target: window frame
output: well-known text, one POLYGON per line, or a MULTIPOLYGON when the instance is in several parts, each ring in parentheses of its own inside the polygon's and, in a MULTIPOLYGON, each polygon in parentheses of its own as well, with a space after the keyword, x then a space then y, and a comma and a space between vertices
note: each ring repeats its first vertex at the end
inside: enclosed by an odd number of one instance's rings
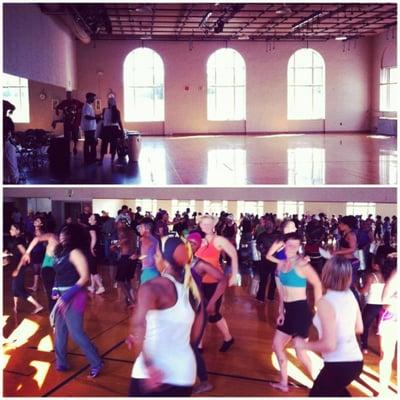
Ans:
POLYGON ((367 218, 369 214, 376 215, 376 203, 372 202, 346 202, 346 215, 351 215, 355 216, 358 215, 362 215, 363 218, 367 218), (361 210, 365 208, 365 213, 361 210), (361 213, 359 212, 362 211, 361 213))
POLYGON ((139 47, 129 52, 125 58, 123 65, 123 80, 124 102, 124 122, 165 122, 165 68, 164 63, 160 55, 154 50, 150 48, 139 47), (143 50, 151 51, 152 57, 152 85, 144 84, 135 84, 135 69, 138 69, 135 66, 137 62, 135 58, 141 56, 137 53, 143 50), (137 103, 136 99, 137 97, 137 89, 147 89, 152 90, 152 104, 153 108, 152 113, 152 117, 148 119, 139 117, 141 116, 135 116, 137 113, 134 108, 137 103), (156 91, 161 88, 162 92, 162 107, 159 116, 157 113, 156 91), (160 63, 162 80, 162 84, 156 84, 156 63, 160 63), (133 92, 133 105, 131 105, 132 110, 129 109, 129 101, 128 97, 130 92, 133 92), (128 84, 127 80, 132 80, 134 83, 131 85, 128 84), (129 71, 129 67, 131 70, 129 76, 129 71), (128 78, 130 75, 131 79, 128 78))
POLYGON ((397 83, 398 75, 398 69, 396 65, 391 67, 384 67, 380 69, 379 95, 379 112, 395 112, 397 115, 397 108, 396 99, 391 99, 391 90, 392 86, 397 87, 398 81, 397 83), (397 75, 397 79, 392 80, 393 75, 397 75), (385 97, 385 102, 386 103, 382 104, 382 98, 385 97), (392 72, 395 71, 395 74, 392 72), (385 93, 381 93, 384 91, 385 93))
POLYGON ((289 216, 293 216, 295 214, 299 216, 303 215, 304 213, 304 201, 281 200, 277 200, 277 217, 282 219, 287 212, 289 216), (296 208, 296 212, 290 212, 287 210, 289 207, 293 207, 294 205, 296 208))
POLYGON ((237 50, 229 48, 222 48, 213 52, 208 58, 206 66, 207 84, 207 121, 246 121, 246 64, 244 58, 237 50), (212 61, 216 64, 215 60, 221 53, 227 51, 227 50, 232 52, 233 56, 233 64, 232 68, 233 72, 233 84, 219 84, 217 81, 219 75, 217 65, 212 66, 212 61), (220 88, 233 89, 233 108, 227 117, 222 117, 217 115, 218 105, 218 89, 222 89, 220 88), (243 96, 243 109, 240 117, 236 116, 237 104, 237 89, 241 89, 243 96), (243 68, 244 83, 242 84, 238 83, 237 69, 243 68), (211 114, 210 105, 213 99, 214 107, 214 114, 211 114), (214 75, 214 84, 210 83, 210 74, 214 75), (214 94, 210 94, 210 89, 214 89, 214 94), (242 65, 240 66, 236 65, 238 60, 242 65))
POLYGON ((295 51, 290 57, 288 61, 287 72, 287 120, 324 120, 326 117, 326 73, 325 62, 321 54, 314 49, 306 48, 302 48, 295 51), (296 88, 311 88, 311 113, 304 114, 295 110, 296 100, 296 88), (298 53, 304 51, 310 52, 312 59, 310 67, 296 67, 296 53, 298 57, 298 53), (306 69, 311 69, 311 84, 296 84, 296 69, 308 70, 306 69), (320 88, 322 92, 321 95, 323 99, 323 107, 322 112, 319 112, 316 106, 317 102, 314 92, 315 88, 320 88), (316 78, 316 70, 322 70, 321 84, 314 83, 316 78), (320 60, 320 65, 316 62, 316 58, 320 60), (293 99, 291 92, 293 89, 293 99), (290 78, 290 74, 292 74, 292 78, 290 78))
POLYGON ((14 123, 30 123, 30 106, 29 99, 30 95, 29 90, 29 79, 21 77, 3 72, 2 76, 3 80, 3 86, 2 84, 3 94, 3 100, 6 100, 13 104, 16 108, 16 109, 11 116, 14 123), (18 103, 13 99, 6 97, 4 93, 7 89, 12 91, 15 90, 18 92, 18 103), (18 85, 14 86, 5 84, 6 80, 6 76, 18 79, 18 85), (22 96, 23 91, 25 90, 26 96, 22 96))

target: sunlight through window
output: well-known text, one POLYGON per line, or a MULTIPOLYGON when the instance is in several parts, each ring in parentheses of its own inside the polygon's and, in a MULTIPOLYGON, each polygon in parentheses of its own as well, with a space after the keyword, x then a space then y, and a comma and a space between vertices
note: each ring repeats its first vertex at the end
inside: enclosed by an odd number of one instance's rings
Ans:
POLYGON ((49 352, 53 351, 54 348, 53 343, 52 337, 50 335, 46 335, 45 337, 41 339, 38 345, 38 351, 49 352))
POLYGON ((312 49, 303 48, 296 51, 290 58, 288 63, 287 78, 288 119, 296 120, 303 119, 325 119, 325 67, 323 58, 319 53, 312 49))
POLYGON ((35 334, 39 328, 39 324, 26 318, 20 323, 20 324, 10 335, 5 341, 6 345, 11 348, 16 348, 21 346, 27 343, 29 338, 35 334))
POLYGON ((33 379, 37 382, 39 389, 43 386, 44 381, 46 377, 50 367, 50 363, 48 362, 39 361, 35 360, 36 361, 32 361, 29 365, 33 367, 37 370, 33 377, 33 379))
POLYGON ((376 204, 374 203, 362 202, 347 202, 346 205, 346 215, 360 215, 365 219, 367 218, 369 214, 376 215, 376 204))
POLYGON ((3 80, 2 84, 3 88, 3 100, 6 100, 13 104, 16 108, 12 114, 12 120, 17 123, 30 123, 29 91, 29 87, 27 79, 4 73, 3 74, 3 80))
POLYGON ((232 120, 244 120, 246 112, 246 100, 245 96, 246 86, 246 71, 244 59, 236 50, 226 48, 215 51, 209 58, 207 64, 207 100, 208 120, 217 120, 221 121, 232 120))
POLYGON ((126 122, 139 121, 164 121, 164 67, 162 59, 154 50, 147 48, 137 48, 128 54, 123 65, 124 87, 124 117, 126 122))
POLYGON ((277 204, 277 214, 278 218, 292 217, 294 215, 298 215, 300 218, 304 212, 304 202, 302 201, 278 201, 277 204))

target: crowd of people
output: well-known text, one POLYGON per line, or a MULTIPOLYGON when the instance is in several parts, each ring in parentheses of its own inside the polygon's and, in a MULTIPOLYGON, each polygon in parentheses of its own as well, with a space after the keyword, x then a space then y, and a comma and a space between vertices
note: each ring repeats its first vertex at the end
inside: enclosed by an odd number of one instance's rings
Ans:
POLYGON ((133 367, 129 392, 130 396, 186 396, 213 390, 202 353, 202 339, 209 324, 215 324, 222 340, 219 352, 228 352, 234 345, 234 335, 223 313, 223 296, 228 287, 240 285, 242 274, 258 275, 259 284, 255 299, 264 303, 268 284, 268 300, 278 299, 276 326, 271 349, 277 357, 281 379, 272 385, 274 389, 285 392, 290 390, 285 348, 292 340, 299 361, 305 366, 305 372, 315 381, 309 396, 348 396, 347 386, 360 375, 363 365, 363 354, 368 352, 368 334, 374 320, 378 320, 381 355, 379 367, 382 395, 388 389, 397 339, 397 296, 398 284, 396 248, 397 218, 375 217, 311 215, 278 217, 270 212, 262 216, 240 215, 237 221, 232 214, 221 212, 218 216, 193 212, 188 209, 171 217, 166 210, 160 209, 155 216, 137 207, 135 211, 124 205, 113 218, 106 210, 97 215, 87 205, 75 222, 69 215, 62 226, 58 227, 51 213, 30 213, 25 217, 16 208, 10 217, 12 221, 3 260, 13 266, 11 289, 14 299, 14 311, 18 313, 19 299, 25 299, 34 305, 34 313, 44 312, 44 307, 34 297, 41 279, 47 295, 49 320, 55 328, 56 369, 63 371, 68 370, 67 343, 68 335, 80 346, 90 363, 89 378, 95 378, 103 369, 103 361, 83 329, 83 318, 88 296, 102 295, 114 287, 119 290, 129 312, 134 312, 126 343, 140 352, 133 367), (312 376, 311 362, 306 350, 320 352, 325 364, 317 376, 312 376), (25 271, 32 267, 34 279, 32 288, 25 288, 25 271), (318 340, 308 341, 311 324, 317 328, 318 340), (109 271, 111 287, 104 286, 102 274, 109 271))
MULTIPOLYGON (((66 98, 55 107, 55 117, 51 124, 54 129, 58 123, 62 123, 66 150, 69 155, 70 151, 70 144, 72 140, 73 146, 72 151, 75 156, 78 152, 77 146, 81 131, 84 138, 83 155, 85 165, 89 165, 95 163, 102 165, 104 157, 109 151, 111 157, 111 161, 112 165, 116 160, 118 143, 123 144, 125 135, 120 112, 117 106, 115 97, 111 95, 107 98, 107 106, 100 112, 96 111, 94 106, 96 98, 96 94, 91 92, 87 92, 85 103, 73 98, 71 91, 66 91, 66 98), (98 139, 101 139, 100 159, 97 158, 97 149, 98 139)), ((15 105, 3 99, 3 137, 4 159, 3 167, 4 171, 4 183, 19 183, 21 176, 18 160, 17 141, 15 134, 15 126, 11 116, 16 109, 15 105)), ((125 148, 122 144, 121 148, 125 148)))

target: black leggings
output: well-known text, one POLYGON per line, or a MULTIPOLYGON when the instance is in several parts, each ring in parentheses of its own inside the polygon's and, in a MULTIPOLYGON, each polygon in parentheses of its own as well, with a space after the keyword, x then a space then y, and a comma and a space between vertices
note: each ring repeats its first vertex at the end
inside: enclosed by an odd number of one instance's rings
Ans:
POLYGON ((41 275, 43 284, 47 295, 49 312, 50 314, 56 302, 52 297, 51 295, 54 284, 55 276, 55 272, 53 268, 51 267, 43 267, 41 271, 41 275))
POLYGON ((167 384, 163 384, 159 391, 155 391, 151 392, 145 391, 143 387, 144 379, 139 379, 131 378, 129 393, 129 397, 190 397, 192 393, 192 386, 176 386, 167 384))
POLYGON ((12 292, 14 297, 21 297, 25 299, 26 299, 32 295, 26 290, 26 289, 24 285, 25 278, 25 274, 27 266, 22 266, 17 276, 16 277, 12 277, 12 292))
POLYGON ((368 347, 368 339, 369 329, 374 319, 378 316, 381 309, 382 309, 382 305, 372 304, 366 304, 366 305, 363 310, 362 315, 364 330, 360 338, 361 339, 361 343, 362 349, 367 349, 368 347))
POLYGON ((360 375, 363 367, 363 361, 354 361, 352 362, 325 362, 324 366, 315 380, 314 384, 309 393, 309 397, 352 397, 346 387, 355 379, 360 375))
MULTIPOLYGON (((212 297, 217 287, 218 283, 203 283, 203 290, 204 296, 206 300, 206 305, 212 297)), ((208 316, 208 322, 213 323, 215 323, 219 321, 223 318, 220 312, 220 310, 222 303, 222 294, 218 299, 215 304, 215 309, 216 313, 213 315, 208 316)))

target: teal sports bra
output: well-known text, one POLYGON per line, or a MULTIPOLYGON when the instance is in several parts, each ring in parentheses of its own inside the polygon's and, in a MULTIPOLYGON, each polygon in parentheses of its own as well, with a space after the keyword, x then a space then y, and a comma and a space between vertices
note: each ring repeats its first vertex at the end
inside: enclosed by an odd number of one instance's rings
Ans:
POLYGON ((307 279, 298 275, 294 267, 287 272, 278 271, 278 276, 282 285, 288 287, 295 287, 306 288, 307 284, 307 279))
POLYGON ((42 264, 42 268, 53 268, 55 262, 55 258, 54 256, 50 256, 47 254, 45 254, 44 259, 42 264))

